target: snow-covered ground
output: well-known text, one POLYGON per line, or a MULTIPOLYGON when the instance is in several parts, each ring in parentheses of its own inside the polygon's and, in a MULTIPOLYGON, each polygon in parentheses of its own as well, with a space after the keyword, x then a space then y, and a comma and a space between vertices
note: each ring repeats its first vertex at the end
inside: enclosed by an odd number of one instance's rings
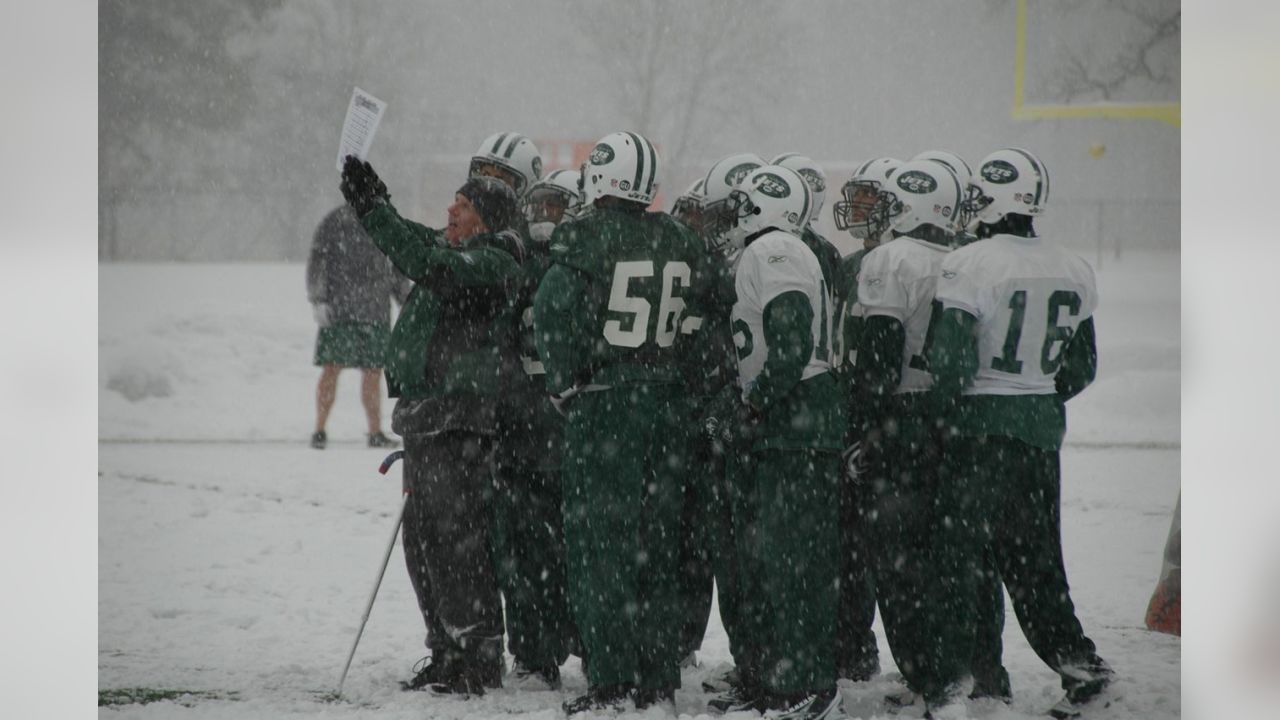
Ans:
MULTIPOLYGON (((399 508, 399 467, 386 478, 375 471, 384 453, 364 447, 357 377, 343 374, 329 429, 331 448, 321 453, 307 448, 317 370, 310 365, 314 335, 300 265, 100 265, 99 269, 98 690, 141 688, 190 690, 200 696, 99 708, 100 718, 274 718, 291 716, 409 718, 561 717, 560 701, 585 687, 576 658, 565 666, 563 692, 500 691, 466 702, 396 689, 423 651, 421 623, 397 546, 339 703, 324 702, 337 681, 399 508)), ((1179 254, 1129 254, 1119 261, 1108 257, 1099 275, 1101 304, 1096 316, 1101 361, 1098 381, 1070 405, 1068 441, 1063 451, 1063 538, 1073 596, 1085 628, 1120 675, 1115 703, 1093 718, 1164 718, 1181 716, 1181 641, 1142 629, 1142 616, 1154 583, 1180 480, 1180 371, 1179 254)), ((972 716, 998 719, 1039 718, 1060 695, 1055 677, 1031 652, 1010 614, 1004 647, 1016 695, 1012 707, 973 704, 972 716)), ((676 708, 683 717, 707 713, 698 680, 729 662, 725 637, 715 612, 696 667, 686 671, 676 708)), ((885 674, 870 683, 842 685, 846 710, 856 717, 887 717, 878 699, 896 686, 896 671, 877 622, 885 674)))

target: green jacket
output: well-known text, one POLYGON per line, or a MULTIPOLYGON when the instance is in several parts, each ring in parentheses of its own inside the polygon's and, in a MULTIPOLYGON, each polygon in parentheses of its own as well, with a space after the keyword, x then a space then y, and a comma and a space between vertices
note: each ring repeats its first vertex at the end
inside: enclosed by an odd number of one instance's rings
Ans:
POLYGON ((463 427, 492 432, 492 398, 500 389, 500 367, 497 348, 490 335, 494 319, 505 304, 518 266, 519 242, 511 233, 482 234, 463 241, 457 249, 449 246, 441 232, 402 218, 389 203, 360 220, 374 242, 403 274, 415 283, 392 329, 385 364, 389 395, 407 400, 428 400, 411 432, 463 427))

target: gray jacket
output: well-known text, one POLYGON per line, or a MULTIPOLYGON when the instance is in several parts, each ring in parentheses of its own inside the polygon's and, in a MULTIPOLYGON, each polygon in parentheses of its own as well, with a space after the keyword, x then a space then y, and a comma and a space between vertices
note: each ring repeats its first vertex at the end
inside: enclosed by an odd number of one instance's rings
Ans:
POLYGON ((413 284, 395 269, 385 254, 375 246, 351 207, 345 204, 330 212, 316 229, 306 268, 307 297, 310 303, 329 305, 329 324, 357 322, 390 325, 390 302, 392 298, 402 305, 413 284))

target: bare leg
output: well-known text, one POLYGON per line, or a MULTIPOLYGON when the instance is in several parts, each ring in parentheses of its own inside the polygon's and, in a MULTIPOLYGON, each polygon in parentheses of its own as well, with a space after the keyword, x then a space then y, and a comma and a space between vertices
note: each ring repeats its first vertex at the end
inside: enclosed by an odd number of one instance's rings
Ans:
POLYGON ((382 373, 381 369, 362 369, 362 400, 366 415, 370 434, 381 433, 380 400, 380 382, 382 373))
POLYGON ((317 389, 317 414, 315 431, 320 432, 324 430, 331 410, 335 400, 337 383, 339 373, 342 368, 337 365, 324 365, 317 389))

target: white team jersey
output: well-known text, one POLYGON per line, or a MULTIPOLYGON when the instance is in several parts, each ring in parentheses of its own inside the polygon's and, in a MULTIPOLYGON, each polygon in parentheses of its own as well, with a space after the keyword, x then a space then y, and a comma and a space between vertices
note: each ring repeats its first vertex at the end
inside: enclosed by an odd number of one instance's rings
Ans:
POLYGON ((830 370, 832 314, 822 272, 816 256, 796 236, 776 230, 759 237, 743 250, 735 272, 736 301, 731 312, 733 336, 737 349, 740 386, 745 390, 756 380, 763 368, 769 352, 765 335, 763 321, 765 309, 773 299, 787 292, 799 291, 808 297, 813 313, 811 327, 813 350, 801 378, 807 379, 830 370))
POLYGON ((938 274, 949 248, 906 236, 901 236, 874 249, 863 258, 858 281, 858 301, 865 309, 865 317, 886 316, 899 320, 904 329, 905 341, 901 363, 901 380, 896 392, 901 393, 927 390, 933 385, 925 354, 926 342, 930 337, 929 331, 934 315, 934 297, 938 274))
POLYGON ((1093 270, 1083 259, 1042 238, 1025 238, 1009 235, 998 235, 972 243, 949 254, 943 262, 936 295, 946 309, 958 308, 977 317, 979 367, 973 384, 964 394, 1016 395, 1056 393, 1054 379, 1066 346, 1081 323, 1093 315, 1097 302, 1096 286, 1093 270))

